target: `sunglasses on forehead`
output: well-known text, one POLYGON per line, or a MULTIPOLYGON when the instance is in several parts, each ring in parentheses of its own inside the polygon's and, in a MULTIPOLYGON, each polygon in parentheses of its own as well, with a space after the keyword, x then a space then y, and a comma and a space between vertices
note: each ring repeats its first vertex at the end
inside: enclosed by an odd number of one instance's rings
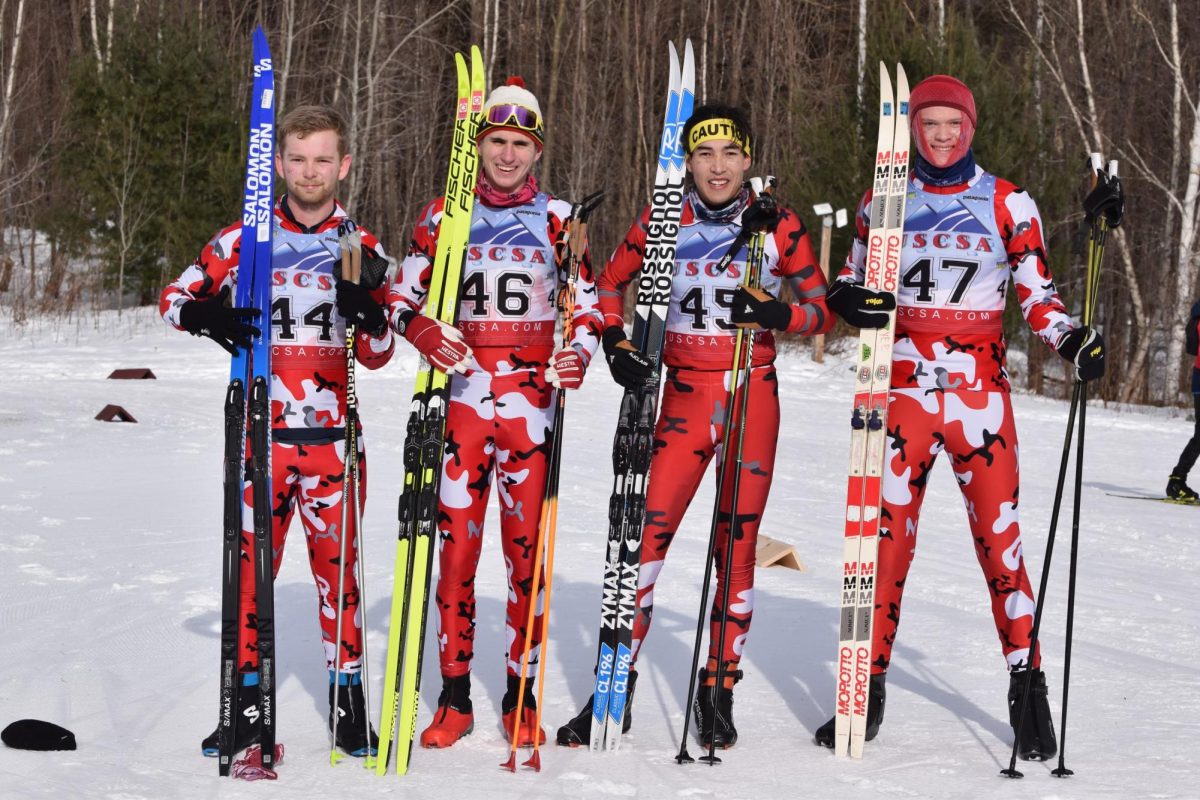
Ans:
POLYGON ((540 126, 540 118, 536 112, 524 106, 513 104, 498 104, 490 107, 487 111, 487 122, 491 125, 513 127, 533 132, 538 130, 540 126))

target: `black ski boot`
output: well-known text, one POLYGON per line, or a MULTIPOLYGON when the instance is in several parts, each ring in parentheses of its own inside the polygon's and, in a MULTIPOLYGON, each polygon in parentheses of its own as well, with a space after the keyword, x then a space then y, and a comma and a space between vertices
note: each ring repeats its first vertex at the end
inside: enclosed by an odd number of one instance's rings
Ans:
MULTIPOLYGON (((588 701, 577 716, 558 729, 556 739, 558 745, 572 747, 589 746, 593 716, 594 695, 588 701)), ((625 702, 625 706, 622 724, 622 734, 628 733, 631 726, 631 706, 637 679, 637 671, 630 670, 625 702)))
MULTIPOLYGON (((260 743, 261 729, 259 722, 260 714, 259 708, 260 694, 258 685, 242 685, 238 692, 238 715, 235 721, 235 744, 233 752, 236 753, 248 747, 260 743)), ((202 752, 205 757, 219 757, 219 745, 220 725, 214 732, 202 740, 202 752)))
POLYGON ((1039 669, 1034 669, 1024 721, 1019 732, 1018 727, 1023 695, 1027 674, 1025 670, 1011 672, 1008 699, 1010 722, 1018 742, 1017 753, 1022 760, 1044 761, 1054 757, 1058 752, 1053 722, 1048 701, 1048 693, 1044 673, 1039 669))
POLYGON ((702 746, 707 747, 711 745, 718 749, 728 749, 736 743, 738 736, 732 715, 733 695, 733 687, 743 676, 742 670, 726 670, 723 674, 723 686, 716 686, 716 672, 702 667, 699 672, 700 683, 694 705, 698 735, 702 746))
MULTIPOLYGON (((884 717, 884 711, 886 696, 885 673, 870 675, 868 694, 867 723, 865 734, 865 741, 871 741, 876 737, 884 717)), ((823 724, 816 732, 814 738, 815 744, 832 749, 835 745, 835 735, 836 717, 823 724)))
POLYGON ((1172 474, 1169 479, 1166 489, 1166 495, 1167 499, 1175 502, 1189 504, 1200 504, 1200 495, 1186 484, 1186 478, 1177 474, 1172 474))
POLYGON ((378 747, 378 738, 369 722, 360 675, 342 673, 340 677, 345 682, 337 687, 337 704, 335 709, 334 702, 335 686, 331 683, 329 689, 330 716, 329 721, 330 727, 334 726, 336 718, 335 743, 337 747, 352 756, 361 758, 370 755, 376 755, 378 747))

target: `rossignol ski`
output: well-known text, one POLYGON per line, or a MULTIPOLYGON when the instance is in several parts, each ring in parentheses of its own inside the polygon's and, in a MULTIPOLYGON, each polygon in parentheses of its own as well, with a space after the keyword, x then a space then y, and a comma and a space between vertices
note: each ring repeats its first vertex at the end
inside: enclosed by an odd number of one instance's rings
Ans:
MULTIPOLYGON (((382 714, 376 772, 385 775, 394 737, 396 773, 406 774, 416 726, 424 636, 438 509, 438 491, 441 474, 446 412, 449 399, 449 377, 423 360, 414 387, 404 450, 405 483, 399 502, 399 534, 396 554, 382 714)), ((485 89, 483 61, 478 47, 471 46, 469 70, 464 55, 456 53, 457 83, 454 129, 437 250, 423 314, 456 325, 463 270, 471 224, 477 168, 476 131, 481 119, 485 89)))
POLYGON ((682 127, 692 112, 694 97, 694 58, 690 39, 685 44, 682 66, 673 42, 670 46, 670 82, 648 226, 644 259, 639 276, 631 343, 651 359, 652 377, 642 388, 626 390, 622 399, 613 449, 614 485, 609 508, 609 533, 604 574, 590 750, 619 748, 632 654, 632 638, 646 495, 660 387, 661 358, 674 269, 675 249, 683 202, 685 172, 682 127))
MULTIPOLYGON (((865 739, 870 675, 876 567, 889 394, 896 313, 893 309, 882 329, 861 329, 857 354, 856 384, 851 419, 851 450, 846 511, 836 696, 835 755, 861 758, 865 739)), ((908 117, 909 86, 902 66, 897 64, 895 97, 886 67, 881 61, 879 130, 865 267, 864 286, 894 293, 898 285, 908 173, 909 128, 908 117)))
POLYGON ((275 760, 273 590, 271 549, 270 468, 270 293, 273 219, 274 137, 273 69, 266 39, 261 27, 253 32, 253 81, 235 306, 258 308, 260 333, 253 337, 251 351, 239 350, 232 360, 225 412, 224 499, 220 697, 218 768, 221 776, 229 775, 234 753, 240 689, 238 633, 242 620, 239 597, 247 427, 249 423, 257 609, 262 765, 269 769, 275 760))

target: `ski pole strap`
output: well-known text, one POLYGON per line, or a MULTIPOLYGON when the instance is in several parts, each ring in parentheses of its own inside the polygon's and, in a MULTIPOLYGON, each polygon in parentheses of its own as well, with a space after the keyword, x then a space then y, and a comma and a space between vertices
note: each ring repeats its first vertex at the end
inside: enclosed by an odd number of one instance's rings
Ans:
MULTIPOLYGON (((766 231, 745 223, 727 250, 718 261, 715 266, 716 275, 722 275, 736 257, 742 248, 746 246, 757 233, 765 235, 766 231)), ((775 177, 769 176, 765 179, 756 177, 747 182, 755 195, 771 195, 778 182, 775 177)))
POLYGON ((574 329, 574 315, 576 292, 575 287, 583 257, 587 250, 588 244, 587 232, 590 213, 603 202, 604 192, 598 191, 589 195, 574 205, 567 221, 563 243, 566 250, 567 268, 567 282, 558 295, 559 310, 562 321, 562 347, 569 347, 574 329))

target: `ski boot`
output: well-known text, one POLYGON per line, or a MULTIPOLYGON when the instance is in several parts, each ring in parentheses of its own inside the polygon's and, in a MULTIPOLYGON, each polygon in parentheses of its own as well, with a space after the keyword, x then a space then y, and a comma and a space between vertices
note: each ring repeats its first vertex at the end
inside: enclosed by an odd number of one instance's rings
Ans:
MULTIPOLYGON (((256 683, 252 685, 242 685, 238 692, 238 717, 235 722, 235 744, 232 752, 236 753, 260 742, 261 735, 259 703, 260 699, 260 688, 256 683)), ((202 754, 206 757, 219 757, 220 725, 214 732, 202 740, 202 754)))
MULTIPOLYGON (((556 739, 558 745, 572 747, 589 746, 590 742, 594 695, 588 701, 577 716, 558 729, 556 739)), ((637 678, 637 671, 630 670, 626 694, 624 714, 622 724, 622 734, 628 733, 631 726, 631 705, 637 678)))
POLYGON ((716 672, 715 667, 711 670, 707 667, 699 669, 700 685, 697 692, 694 707, 698 736, 703 747, 713 746, 718 749, 728 749, 736 743, 738 736, 732 715, 733 687, 743 676, 743 671, 730 669, 724 671, 721 686, 716 686, 716 672))
MULTIPOLYGON (((532 747, 534 743, 534 728, 536 724, 536 702, 533 692, 533 678, 527 678, 525 686, 525 694, 522 710, 522 719, 518 728, 516 746, 521 747, 532 747)), ((507 689, 501 703, 502 721, 506 738, 511 744, 513 727, 516 715, 516 710, 520 680, 519 676, 507 674, 507 689)), ((539 746, 546 741, 545 731, 538 726, 537 731, 537 742, 539 746)))
POLYGON ((1026 670, 1010 672, 1010 685, 1008 693, 1008 700, 1010 723, 1018 742, 1017 753, 1022 760, 1045 761, 1057 755, 1057 744, 1048 699, 1048 693, 1044 673, 1039 669, 1033 669, 1030 693, 1023 723, 1019 729, 1022 700, 1027 674, 1026 670))
POLYGON ((1172 474, 1169 479, 1166 489, 1166 496, 1168 500, 1179 503, 1188 504, 1200 504, 1200 495, 1186 484, 1186 478, 1177 474, 1172 474))
POLYGON ((463 675, 451 677, 443 676, 443 684, 432 723, 422 732, 420 739, 421 746, 427 748, 440 748, 449 747, 461 738, 473 732, 473 711, 470 696, 470 672, 463 675))
MULTIPOLYGON (((870 675, 868 694, 867 721, 865 733, 865 741, 871 741, 876 737, 884 717, 884 711, 886 696, 885 673, 870 675)), ((835 745, 835 739, 836 717, 823 724, 816 732, 814 738, 815 744, 832 749, 835 745)))
POLYGON ((337 676, 340 684, 337 688, 336 708, 334 704, 335 700, 334 672, 330 677, 329 697, 330 711, 329 723, 335 734, 335 746, 350 755, 359 758, 377 755, 378 745, 378 736, 370 726, 360 673, 349 674, 344 672, 337 676))

